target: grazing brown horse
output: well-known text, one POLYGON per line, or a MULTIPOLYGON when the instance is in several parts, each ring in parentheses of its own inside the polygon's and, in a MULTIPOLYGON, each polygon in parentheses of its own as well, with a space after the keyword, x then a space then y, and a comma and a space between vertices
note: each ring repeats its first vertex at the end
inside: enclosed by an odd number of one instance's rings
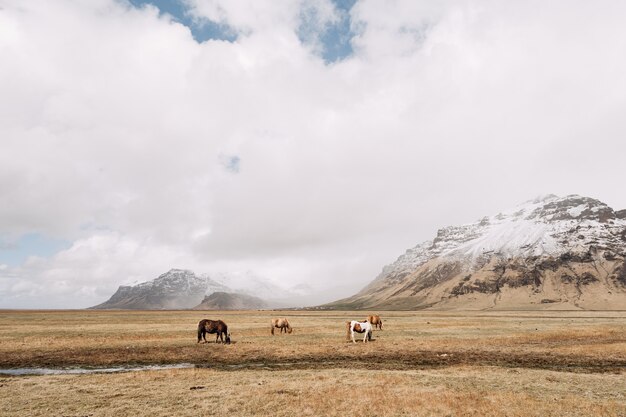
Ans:
POLYGON ((226 323, 221 320, 214 321, 216 320, 202 319, 198 324, 198 344, 204 339, 204 343, 207 343, 206 336, 207 333, 212 334, 216 334, 216 344, 219 338, 222 343, 229 344, 231 343, 230 336, 226 323), (223 339, 225 334, 225 340, 223 339))
POLYGON ((379 315, 370 315, 367 320, 371 323, 374 328, 378 328, 377 327, 381 330, 382 330, 383 324, 383 322, 379 315))
POLYGON ((280 318, 276 319, 272 319, 271 322, 271 334, 274 335, 274 331, 275 327, 280 329, 280 333, 282 334, 283 330, 287 333, 291 334, 293 330, 288 321, 286 318, 280 318))

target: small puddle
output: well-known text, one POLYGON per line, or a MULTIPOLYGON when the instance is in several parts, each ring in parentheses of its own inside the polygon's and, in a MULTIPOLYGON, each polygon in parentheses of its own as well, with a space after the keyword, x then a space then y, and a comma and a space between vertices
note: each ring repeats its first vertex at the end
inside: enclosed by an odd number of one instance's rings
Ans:
POLYGON ((55 375, 78 374, 112 373, 161 370, 178 369, 184 369, 195 368, 197 365, 186 363, 181 364, 167 365, 150 365, 130 367, 91 368, 22 368, 0 369, 0 375, 18 376, 29 375, 55 375))

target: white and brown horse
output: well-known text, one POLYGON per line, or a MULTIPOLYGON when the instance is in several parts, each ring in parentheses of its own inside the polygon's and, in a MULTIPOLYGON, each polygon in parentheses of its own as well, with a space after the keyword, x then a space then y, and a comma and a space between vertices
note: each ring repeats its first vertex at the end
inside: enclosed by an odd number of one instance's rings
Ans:
POLYGON ((291 334, 293 330, 293 329, 290 325, 288 320, 285 318, 277 318, 271 320, 271 334, 274 335, 274 332, 275 328, 279 328, 281 334, 284 330, 286 334, 287 333, 291 334))
POLYGON ((355 342, 354 332, 361 333, 365 333, 363 340, 364 343, 371 339, 372 335, 372 326, 368 320, 362 322, 356 321, 352 321, 346 322, 347 328, 347 337, 349 336, 354 344, 355 342))
POLYGON ((382 330, 383 324, 383 322, 379 315, 370 315, 367 320, 372 324, 374 328, 378 328, 381 330, 382 330))

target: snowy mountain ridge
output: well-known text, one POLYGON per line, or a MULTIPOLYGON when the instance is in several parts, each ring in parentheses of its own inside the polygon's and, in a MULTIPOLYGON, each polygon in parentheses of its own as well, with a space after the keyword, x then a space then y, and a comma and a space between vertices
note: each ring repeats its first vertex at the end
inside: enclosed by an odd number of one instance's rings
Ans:
POLYGON ((490 217, 485 217, 477 222, 460 226, 450 226, 439 229, 435 238, 420 244, 408 250, 393 263, 385 267, 381 275, 387 275, 418 267, 434 257, 444 257, 464 260, 474 264, 486 255, 495 255, 506 258, 522 256, 541 256, 548 255, 557 256, 567 252, 585 252, 592 245, 599 247, 617 246, 626 250, 626 243, 623 239, 623 232, 626 227, 626 214, 624 210, 616 212, 605 204, 595 199, 573 195, 561 198, 554 195, 550 195, 545 197, 526 202, 512 209, 490 217))
POLYGON ((176 309, 197 308, 202 309, 202 303, 209 297, 215 294, 222 294, 222 299, 235 300, 237 305, 243 308, 247 305, 251 308, 280 305, 291 306, 288 302, 282 304, 276 301, 293 296, 296 292, 283 289, 274 284, 269 280, 249 271, 243 272, 218 273, 214 275, 202 274, 195 274, 192 270, 172 269, 154 279, 130 285, 121 285, 115 293, 107 301, 91 308, 102 309, 176 309), (268 304, 263 300, 268 300, 268 304))
POLYGON ((596 199, 574 195, 563 197, 550 195, 521 204, 514 208, 469 224, 440 228, 435 238, 410 248, 394 262, 384 267, 378 277, 354 296, 328 304, 326 308, 366 308, 411 309, 428 308, 491 309, 626 309, 626 210, 616 211, 596 199))
POLYGON ((173 269, 152 280, 133 285, 121 285, 115 293, 107 301, 91 308, 98 309, 177 309, 193 307, 201 301, 209 285, 217 289, 222 289, 222 286, 203 277, 198 277, 190 270, 173 269))

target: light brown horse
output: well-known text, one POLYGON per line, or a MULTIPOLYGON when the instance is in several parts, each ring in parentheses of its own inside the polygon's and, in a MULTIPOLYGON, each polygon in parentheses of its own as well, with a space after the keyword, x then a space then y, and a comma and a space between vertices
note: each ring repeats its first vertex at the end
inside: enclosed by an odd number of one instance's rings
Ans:
POLYGON ((288 321, 286 318, 278 318, 276 319, 272 319, 271 322, 271 334, 274 335, 274 330, 275 328, 279 328, 282 334, 283 330, 287 333, 291 334, 293 330, 288 321))
POLYGON ((369 321, 375 329, 376 328, 378 327, 381 331, 382 330, 383 324, 383 322, 379 315, 369 315, 367 321, 369 321))

